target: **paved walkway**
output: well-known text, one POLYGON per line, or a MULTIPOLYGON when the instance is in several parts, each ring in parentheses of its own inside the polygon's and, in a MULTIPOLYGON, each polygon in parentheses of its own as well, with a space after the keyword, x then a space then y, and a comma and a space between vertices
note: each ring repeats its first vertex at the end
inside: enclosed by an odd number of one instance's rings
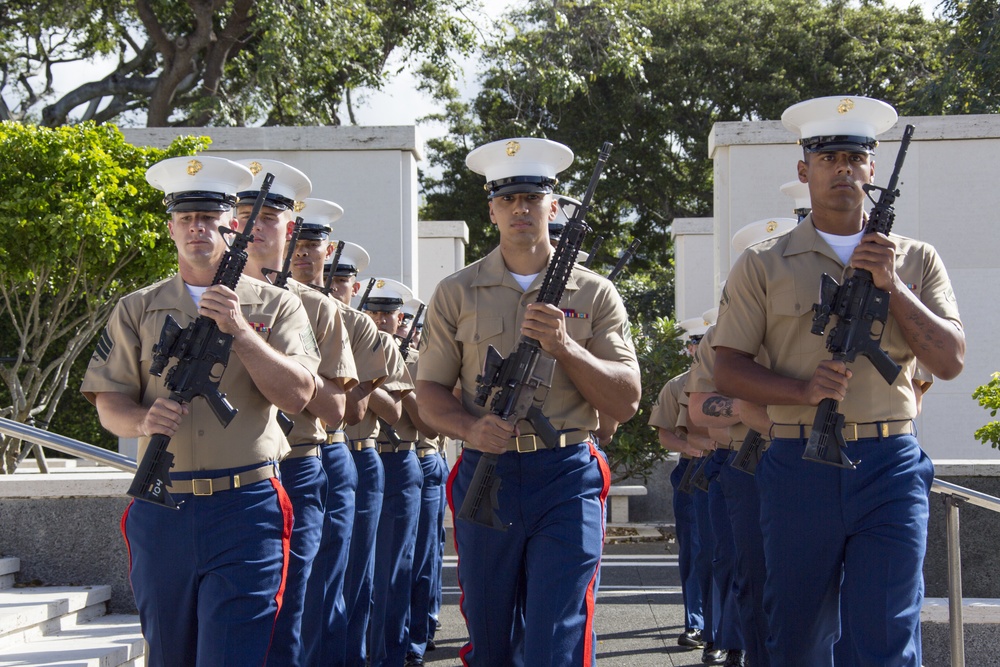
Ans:
MULTIPOLYGON (((684 629, 675 542, 659 541, 609 544, 605 547, 595 623, 598 639, 598 664, 608 667, 664 667, 701 665, 701 651, 682 650, 676 643, 676 637, 684 629)), ((444 572, 444 605, 441 615, 442 628, 438 632, 437 649, 424 656, 428 665, 461 665, 457 654, 467 639, 465 625, 458 607, 459 593, 456 575, 456 559, 450 534, 444 572)))

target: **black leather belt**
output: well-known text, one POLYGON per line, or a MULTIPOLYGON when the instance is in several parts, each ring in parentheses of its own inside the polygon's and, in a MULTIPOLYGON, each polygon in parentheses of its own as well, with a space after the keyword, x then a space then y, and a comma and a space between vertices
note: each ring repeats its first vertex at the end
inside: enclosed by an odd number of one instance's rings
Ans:
POLYGON ((277 467, 273 463, 260 467, 236 474, 209 478, 199 478, 179 480, 172 480, 168 488, 171 493, 188 493, 198 496, 210 496, 215 493, 235 489, 278 476, 277 467))
MULTIPOLYGON (((841 431, 845 441, 854 441, 862 439, 883 438, 895 435, 912 434, 914 430, 912 419, 892 421, 863 423, 846 423, 841 431)), ((812 429, 811 425, 789 424, 773 424, 771 431, 770 439, 808 439, 812 429)))

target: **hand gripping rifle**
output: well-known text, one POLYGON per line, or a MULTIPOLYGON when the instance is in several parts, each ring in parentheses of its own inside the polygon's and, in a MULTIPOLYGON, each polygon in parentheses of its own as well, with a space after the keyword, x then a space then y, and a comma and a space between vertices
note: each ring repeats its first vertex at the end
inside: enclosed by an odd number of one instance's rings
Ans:
MULTIPOLYGON (((299 238, 304 221, 302 217, 297 217, 291 234, 281 270, 275 270, 264 266, 261 270, 263 276, 274 286, 287 290, 287 282, 291 274, 291 262, 295 252, 295 247, 299 238), (273 280, 268 276, 274 274, 273 280)), ((286 436, 290 434, 295 423, 282 411, 278 409, 277 420, 279 425, 286 436)))
MULTIPOLYGON (((391 445, 396 449, 402 444, 402 442, 393 426, 380 417, 376 417, 381 432, 384 432, 391 445)), ((363 312, 372 290, 376 282, 376 278, 372 277, 369 281, 365 291, 362 296, 357 309, 363 312)))
MULTIPOLYGON (((859 353, 867 357, 887 383, 893 384, 901 369, 880 346, 881 337, 888 317, 889 305, 889 294, 874 285, 872 274, 868 271, 858 269, 840 285, 829 275, 823 274, 821 282, 820 303, 813 305, 814 314, 811 332, 816 335, 823 335, 831 315, 837 315, 837 322, 827 339, 826 347, 833 353, 833 360, 853 362, 859 353)), ((846 444, 842 433, 845 421, 844 415, 838 412, 839 402, 828 397, 820 402, 803 458, 840 467, 855 469, 857 462, 851 461, 843 450, 846 444)), ((880 190, 880 196, 871 211, 865 233, 889 233, 895 218, 894 203, 899 194, 897 183, 915 126, 906 125, 894 168, 886 188, 867 184, 863 186, 870 200, 872 190, 880 190)))
POLYGON ((616 264, 606 278, 613 282, 633 258, 641 241, 635 238, 621 256, 616 264))
POLYGON ((399 349, 404 361, 407 359, 414 335, 416 331, 416 326, 425 308, 425 304, 421 304, 418 308, 406 337, 400 339, 399 349))
MULTIPOLYGON (((238 412, 217 389, 229 359, 233 336, 220 331, 215 321, 207 316, 200 316, 183 328, 168 314, 161 331, 159 342, 153 346, 153 358, 149 374, 159 377, 172 357, 178 361, 167 373, 164 383, 170 394, 169 398, 179 403, 190 403, 196 395, 204 398, 222 425, 227 426, 238 412)), ((175 509, 179 507, 166 489, 170 484, 169 471, 173 464, 174 455, 167 450, 171 437, 155 433, 150 440, 127 494, 137 499, 175 509)), ((252 232, 255 221, 274 180, 274 175, 267 173, 242 233, 221 226, 219 233, 234 235, 212 281, 212 285, 222 285, 235 290, 247 262, 246 248, 253 240, 252 232)))
MULTIPOLYGON (((518 346, 505 360, 492 345, 488 350, 483 372, 477 379, 478 385, 475 403, 483 407, 496 388, 490 407, 491 412, 506 421, 515 424, 522 420, 528 421, 547 447, 557 447, 559 434, 540 410, 554 369, 554 358, 543 357, 540 342, 527 336, 521 336, 518 346), (546 390, 540 398, 535 394, 543 385, 546 390)), ((612 147, 611 142, 604 142, 585 196, 566 225, 551 259, 536 302, 558 306, 588 228, 584 220, 605 163, 612 147)), ((500 456, 483 452, 475 470, 468 491, 458 514, 458 518, 501 530, 507 529, 496 513, 500 480, 493 474, 500 456)))

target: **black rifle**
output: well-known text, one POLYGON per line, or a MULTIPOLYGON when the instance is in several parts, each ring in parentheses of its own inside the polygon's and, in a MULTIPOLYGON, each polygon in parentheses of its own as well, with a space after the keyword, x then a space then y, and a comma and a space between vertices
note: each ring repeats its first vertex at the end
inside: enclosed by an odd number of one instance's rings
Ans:
MULTIPOLYGON (((888 317, 889 305, 889 294, 874 285, 872 274, 868 271, 858 269, 840 285, 829 274, 822 274, 820 302, 813 306, 814 313, 811 333, 822 336, 831 315, 837 315, 837 323, 827 338, 826 347, 837 361, 853 362, 859 354, 865 355, 888 384, 893 384, 901 369, 880 346, 881 337, 888 317)), ((855 469, 857 462, 851 460, 843 450, 846 445, 842 432, 845 421, 844 415, 838 412, 839 402, 828 397, 820 402, 803 458, 840 467, 855 469)), ((891 230, 895 215, 893 204, 899 195, 897 183, 914 129, 913 125, 906 125, 895 164, 887 187, 883 188, 869 184, 862 186, 874 204, 864 233, 878 232, 887 235, 891 230), (871 195, 872 190, 880 191, 879 201, 875 202, 871 195)))
POLYGON ((757 464, 763 452, 763 447, 767 442, 757 430, 750 429, 747 433, 736 455, 733 459, 730 464, 735 469, 754 475, 757 464))
POLYGON ((295 252, 295 248, 304 222, 302 217, 297 217, 293 228, 281 269, 277 270, 265 267, 261 270, 264 277, 273 285, 287 290, 287 282, 291 274, 291 262, 295 252), (273 279, 268 276, 271 274, 275 274, 273 279))
POLYGON ((706 470, 709 461, 715 452, 707 452, 699 459, 700 463, 690 478, 690 486, 701 491, 705 492, 709 491, 710 480, 708 479, 706 470))
POLYGON ((324 285, 320 287, 310 284, 309 286, 319 291, 328 296, 332 293, 332 284, 341 255, 344 248, 345 242, 341 239, 337 244, 333 259, 330 265, 330 272, 325 276, 324 285))
MULTIPOLYGON (((287 290, 287 282, 291 274, 291 262, 294 255, 296 244, 304 222, 303 217, 297 217, 291 234, 281 270, 276 270, 266 267, 261 268, 262 275, 273 285, 287 290), (274 274, 274 279, 268 278, 269 274, 274 274)), ((295 423, 282 411, 278 409, 277 416, 277 421, 284 434, 288 437, 295 423)))
POLYGON ((698 458, 692 458, 688 459, 688 464, 682 477, 678 484, 678 491, 691 495, 694 490, 692 484, 692 479, 697 469, 704 461, 705 456, 698 458))
POLYGON ((406 336, 400 340, 399 349, 404 361, 407 359, 414 335, 416 331, 418 322, 425 308, 425 304, 421 304, 418 309, 413 319, 413 322, 406 336))
MULTIPOLYGON (((158 343, 154 345, 150 374, 159 377, 172 357, 178 361, 167 373, 164 384, 171 391, 169 398, 179 403, 189 403, 197 396, 204 398, 215 415, 225 428, 238 412, 217 389, 229 359, 233 336, 220 331, 215 321, 207 316, 200 316, 183 328, 168 314, 158 343)), ((174 455, 167 450, 171 437, 155 433, 150 440, 127 494, 138 499, 174 509, 179 507, 166 489, 170 484, 169 471, 173 464, 174 455)), ((252 229, 275 176, 267 173, 248 219, 241 233, 223 226, 218 229, 221 234, 234 234, 211 285, 222 285, 235 290, 247 262, 246 248, 253 240, 252 229)))
MULTIPOLYGON (((385 433, 386 437, 394 448, 398 450, 402 442, 393 426, 380 417, 376 417, 378 423, 381 431, 385 433)), ((369 281, 365 291, 360 300, 358 306, 359 310, 364 311, 364 307, 368 300, 371 292, 376 282, 376 278, 372 277, 369 281)))
POLYGON ((634 239, 619 259, 612 271, 608 274, 607 279, 613 282, 633 258, 641 241, 638 239, 634 239))
MULTIPOLYGON (((488 349, 483 372, 477 379, 476 405, 484 406, 493 390, 497 389, 490 406, 490 412, 513 424, 527 420, 547 447, 557 447, 559 434, 541 411, 544 395, 540 398, 536 395, 540 387, 550 387, 555 361, 550 357, 543 357, 540 342, 527 336, 521 336, 517 347, 505 360, 492 345, 488 349)), ((574 266, 584 236, 589 229, 584 220, 605 163, 612 147, 611 142, 604 142, 586 194, 565 227, 551 259, 536 302, 558 306, 574 266)), ((501 530, 507 529, 496 513, 500 480, 494 473, 499 455, 482 452, 467 493, 457 518, 501 530), (483 503, 488 493, 491 502, 483 503)))
POLYGON ((597 253, 603 244, 604 240, 604 236, 597 236, 588 253, 588 256, 583 265, 585 267, 590 269, 596 257, 597 253))

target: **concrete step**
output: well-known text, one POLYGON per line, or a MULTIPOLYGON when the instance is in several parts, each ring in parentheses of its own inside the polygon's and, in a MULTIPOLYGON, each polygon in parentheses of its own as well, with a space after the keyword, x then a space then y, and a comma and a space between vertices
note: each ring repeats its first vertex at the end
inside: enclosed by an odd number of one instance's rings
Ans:
POLYGON ((20 568, 20 560, 15 557, 0 557, 0 590, 4 590, 12 588, 15 583, 15 578, 20 568))
MULTIPOLYGON (((964 598, 962 608, 965 664, 971 666, 999 664, 996 656, 1000 655, 1000 600, 964 598)), ((950 655, 950 634, 948 600, 944 598, 926 598, 921 611, 921 618, 923 649, 923 662, 926 667, 947 667, 951 666, 950 655)))
POLYGON ((47 586, 38 587, 11 588, 0 591, 0 654, 15 646, 40 639, 105 615, 107 611, 106 603, 111 597, 111 586, 47 586))
POLYGON ((108 615, 54 633, 43 638, 0 650, 0 665, 30 665, 34 667, 145 667, 145 642, 141 634, 138 616, 108 615))

